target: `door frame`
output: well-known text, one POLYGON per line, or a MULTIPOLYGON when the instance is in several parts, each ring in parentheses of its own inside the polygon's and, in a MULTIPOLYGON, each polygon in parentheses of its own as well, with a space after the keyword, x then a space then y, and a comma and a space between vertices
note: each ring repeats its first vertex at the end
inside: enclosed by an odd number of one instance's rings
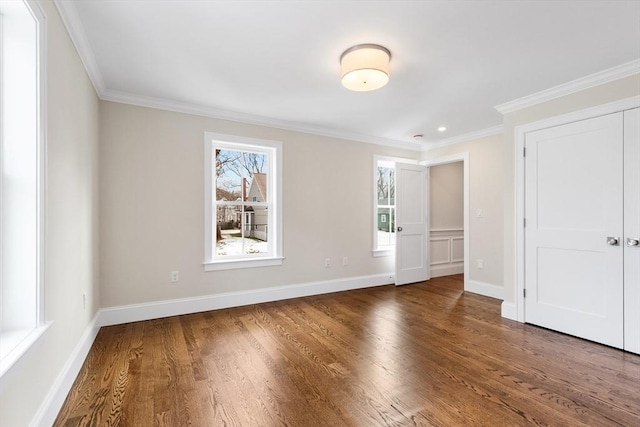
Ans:
POLYGON ((632 108, 640 107, 640 96, 635 96, 606 104, 552 117, 518 126, 514 128, 515 140, 515 150, 514 154, 515 174, 515 244, 516 260, 513 281, 515 285, 513 299, 514 303, 505 300, 502 305, 502 316, 514 320, 524 323, 526 319, 524 295, 525 283, 525 232, 524 228, 525 212, 525 162, 524 151, 526 134, 535 131, 623 111, 632 108))
MULTIPOLYGON (((420 162, 419 163, 428 167, 457 162, 461 161, 463 164, 463 218, 464 258, 463 264, 464 280, 464 291, 470 291, 469 286, 470 281, 469 276, 470 256, 469 221, 470 216, 469 211, 469 189, 470 185, 469 164, 469 152, 463 152, 455 154, 436 158, 420 162)), ((427 245, 430 245, 430 238, 431 220, 430 215, 427 215, 427 245)), ((427 203, 430 207, 430 193, 427 187, 427 203)), ((429 180, 429 186, 431 181, 429 180)))

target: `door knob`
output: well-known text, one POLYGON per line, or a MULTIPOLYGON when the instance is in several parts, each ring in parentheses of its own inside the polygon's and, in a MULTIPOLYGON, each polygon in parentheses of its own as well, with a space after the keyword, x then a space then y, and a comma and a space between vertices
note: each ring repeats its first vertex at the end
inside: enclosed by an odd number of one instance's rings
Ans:
POLYGON ((397 231, 400 232, 403 230, 403 227, 399 226, 398 228, 397 226, 397 231))
POLYGON ((626 244, 630 247, 638 247, 640 244, 640 238, 627 238, 626 244))
POLYGON ((613 237, 609 236, 608 238, 607 236, 607 244, 611 246, 618 246, 619 244, 619 238, 617 237, 613 237))

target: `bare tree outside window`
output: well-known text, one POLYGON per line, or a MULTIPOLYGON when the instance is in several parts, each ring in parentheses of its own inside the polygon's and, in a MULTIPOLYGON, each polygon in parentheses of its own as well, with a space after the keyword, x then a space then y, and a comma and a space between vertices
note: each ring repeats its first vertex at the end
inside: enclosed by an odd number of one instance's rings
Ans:
POLYGON ((268 253, 268 225, 269 221, 267 185, 269 159, 266 153, 220 149, 215 149, 215 157, 216 174, 215 181, 216 219, 216 256, 233 256, 264 253, 268 253))
POLYGON ((395 169, 390 167, 377 166, 377 225, 377 245, 380 247, 395 245, 395 169))

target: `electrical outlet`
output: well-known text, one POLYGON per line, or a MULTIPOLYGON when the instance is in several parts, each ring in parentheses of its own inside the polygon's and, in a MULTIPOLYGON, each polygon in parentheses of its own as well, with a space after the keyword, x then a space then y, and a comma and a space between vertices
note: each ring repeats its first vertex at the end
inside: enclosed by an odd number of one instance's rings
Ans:
POLYGON ((348 257, 343 257, 342 264, 344 266, 348 266, 348 257))
POLYGON ((484 267, 484 260, 482 259, 477 259, 477 268, 479 269, 483 269, 484 267))
POLYGON ((171 274, 171 281, 172 283, 176 283, 179 282, 179 271, 172 271, 171 274))
POLYGON ((325 268, 330 268, 331 266, 331 262, 330 258, 326 258, 325 261, 324 266, 325 264, 325 268))

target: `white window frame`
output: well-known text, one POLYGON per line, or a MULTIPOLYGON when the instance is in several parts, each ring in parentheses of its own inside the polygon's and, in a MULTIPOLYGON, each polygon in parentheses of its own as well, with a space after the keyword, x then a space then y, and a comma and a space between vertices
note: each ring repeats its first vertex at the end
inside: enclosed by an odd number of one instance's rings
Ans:
MULTIPOLYGON (((205 220, 204 229, 205 233, 204 264, 204 271, 210 271, 281 265, 283 261, 282 242, 282 142, 214 133, 205 131, 204 138, 204 181, 205 220), (269 234, 268 245, 269 249, 267 254, 216 257, 215 252, 216 239, 215 234, 216 208, 217 202, 214 195, 215 185, 215 148, 265 153, 269 156, 269 173, 267 177, 267 188, 269 213, 268 226, 269 234)), ((263 202, 246 202, 250 205, 263 202)))
MULTIPOLYGON (((36 249, 34 255, 34 264, 36 269, 35 280, 35 309, 33 315, 35 319, 33 328, 18 331, 6 332, 0 332, 0 344, 3 348, 0 360, 0 378, 4 375, 35 343, 53 323, 45 321, 44 293, 45 283, 45 258, 46 178, 46 77, 47 30, 46 15, 38 2, 31 0, 22 0, 35 22, 36 26, 36 102, 36 157, 35 161, 36 165, 36 249)), ((0 186, 2 177, 2 135, 0 135, 0 186)), ((0 75, 0 97, 3 91, 4 77, 0 75)), ((0 104, 0 122, 5 115, 0 104)), ((0 12, 0 32, 3 32, 2 21, 2 15, 0 12)), ((5 248, 0 240, 0 256, 5 248)), ((4 58, 0 57, 0 73, 3 67, 2 62, 4 58)), ((0 292, 2 292, 2 282, 0 278, 0 292)), ((0 208, 3 201, 0 193, 0 208)))
MULTIPOLYGON (((373 239, 373 248, 372 253, 374 257, 378 257, 395 256, 395 245, 378 245, 378 195, 377 191, 378 169, 380 166, 384 167, 395 168, 395 163, 402 163, 417 164, 418 160, 412 159, 386 156, 378 155, 374 155, 373 160, 373 177, 372 181, 373 185, 373 229, 372 233, 373 239)), ((391 218, 390 214, 389 221, 391 218)))

